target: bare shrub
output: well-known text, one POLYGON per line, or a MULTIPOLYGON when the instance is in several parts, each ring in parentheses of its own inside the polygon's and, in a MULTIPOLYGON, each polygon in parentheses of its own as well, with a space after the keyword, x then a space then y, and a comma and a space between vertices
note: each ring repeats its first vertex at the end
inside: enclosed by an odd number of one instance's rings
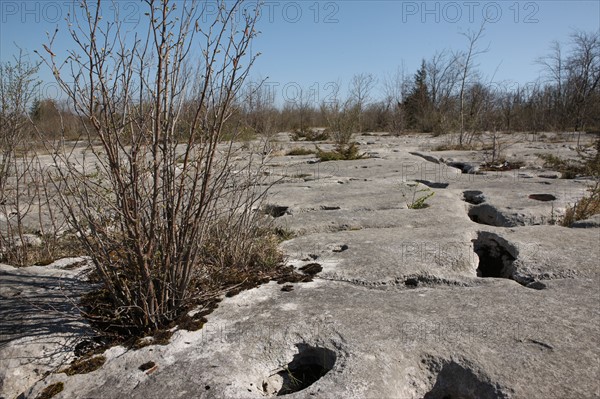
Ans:
POLYGON ((0 189, 0 193, 3 199, 0 205, 0 261, 17 266, 29 266, 35 264, 44 265, 66 256, 76 256, 81 254, 81 248, 69 237, 65 236, 66 228, 65 220, 57 215, 56 209, 57 193, 51 189, 47 172, 36 153, 24 150, 13 158, 9 168, 11 172, 7 179, 5 186, 0 189))
POLYGON ((35 78, 39 65, 34 65, 29 62, 24 54, 20 51, 19 56, 15 58, 14 63, 6 62, 0 64, 0 188, 6 187, 6 181, 18 150, 22 148, 27 132, 28 119, 27 118, 26 107, 31 100, 39 83, 35 78))
MULTIPOLYGON (((235 143, 235 131, 224 140, 224 127, 233 114, 233 103, 255 59, 249 46, 256 35, 255 24, 259 14, 241 6, 241 0, 234 3, 219 2, 216 15, 208 15, 200 3, 187 4, 165 0, 147 2, 146 27, 149 34, 143 38, 127 36, 119 21, 101 22, 99 8, 84 1, 81 15, 76 15, 69 30, 76 47, 65 61, 59 61, 52 51, 52 37, 43 60, 50 66, 77 115, 90 123, 83 124, 89 141, 97 137, 101 146, 54 148, 60 179, 56 183, 63 209, 90 257, 112 303, 113 317, 118 324, 144 330, 156 329, 175 319, 193 299, 192 281, 208 272, 204 264, 207 249, 216 229, 224 223, 229 226, 230 242, 238 246, 231 255, 243 253, 254 237, 252 209, 265 192, 258 188, 262 159, 242 151, 235 143)), ((231 263, 220 259, 215 265, 223 267, 231 263)))
POLYGON ((329 135, 338 146, 345 146, 350 142, 354 133, 357 132, 359 118, 359 108, 350 100, 343 102, 337 99, 334 101, 321 104, 321 111, 325 116, 328 127, 329 135))
POLYGON ((316 156, 323 162, 327 161, 342 160, 354 160, 366 158, 366 154, 359 152, 359 146, 355 143, 351 143, 346 145, 339 145, 332 151, 324 151, 317 147, 316 156))
POLYGON ((578 151, 579 158, 575 159, 567 159, 556 156, 552 154, 536 154, 537 156, 545 161, 544 166, 555 170, 561 173, 563 179, 572 179, 578 176, 589 176, 596 180, 600 178, 600 140, 596 140, 594 144, 593 154, 589 155, 580 149, 578 151))
POLYGON ((600 138, 594 144, 595 153, 588 155, 582 152, 579 153, 581 163, 580 170, 595 181, 588 187, 589 194, 578 201, 572 206, 567 207, 564 218, 560 221, 563 226, 570 226, 576 221, 583 220, 600 213, 600 138))

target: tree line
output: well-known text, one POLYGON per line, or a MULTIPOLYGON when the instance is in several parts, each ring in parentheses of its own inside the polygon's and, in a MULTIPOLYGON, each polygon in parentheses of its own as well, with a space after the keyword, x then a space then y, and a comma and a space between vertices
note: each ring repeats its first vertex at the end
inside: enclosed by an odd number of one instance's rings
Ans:
POLYGON ((293 101, 286 101, 282 108, 277 108, 273 97, 268 90, 246 91, 246 96, 239 104, 240 116, 250 128, 258 132, 309 129, 314 126, 322 126, 337 130, 341 125, 335 122, 342 116, 347 120, 345 127, 356 131, 384 131, 399 134, 405 132, 419 132, 440 134, 456 132, 460 144, 465 144, 482 131, 529 132, 550 131, 598 131, 600 125, 600 33, 574 31, 566 44, 551 42, 548 53, 536 59, 542 73, 537 80, 524 85, 507 82, 486 81, 477 64, 478 58, 489 49, 481 47, 484 32, 482 28, 478 31, 466 33, 467 50, 453 52, 446 50, 438 51, 428 59, 423 59, 419 69, 412 74, 406 72, 404 67, 399 67, 395 73, 379 79, 371 74, 363 73, 354 75, 349 83, 347 98, 342 99, 335 94, 317 104, 301 92, 293 101))
MULTIPOLYGON (((340 83, 332 83, 329 88, 334 91, 319 103, 309 89, 300 89, 295 98, 284 101, 282 106, 277 106, 274 92, 260 82, 248 82, 233 102, 236 112, 228 123, 227 129, 242 135, 269 134, 279 131, 297 131, 305 133, 316 127, 327 127, 330 131, 350 133, 373 131, 384 131, 392 133, 417 132, 440 134, 457 133, 457 144, 469 144, 479 132, 598 131, 600 127, 600 33, 573 31, 566 44, 556 41, 550 43, 548 53, 535 59, 541 70, 540 77, 535 81, 522 85, 511 82, 487 81, 478 68, 477 59, 489 49, 481 47, 484 31, 483 27, 478 31, 472 31, 464 34, 467 44, 465 51, 437 51, 429 59, 423 59, 418 70, 411 74, 402 67, 380 79, 370 73, 358 73, 349 81, 347 98, 340 97, 340 83)), ((23 110, 47 137, 75 138, 85 121, 77 118, 67 103, 50 99, 36 98, 27 110, 21 103, 23 110)), ((17 65, 6 63, 0 70, 5 87, 10 72, 18 66, 29 80, 37 70, 35 66, 23 64, 22 57, 17 65)))

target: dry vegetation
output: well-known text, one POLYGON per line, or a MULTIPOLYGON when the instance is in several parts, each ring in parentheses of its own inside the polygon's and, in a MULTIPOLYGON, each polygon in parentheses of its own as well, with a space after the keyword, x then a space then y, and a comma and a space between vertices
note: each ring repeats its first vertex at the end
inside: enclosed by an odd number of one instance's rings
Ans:
POLYGON ((51 384, 46 387, 37 397, 36 399, 49 399, 57 395, 64 390, 64 383, 62 382, 56 382, 58 383, 51 384))
POLYGON ((62 371, 67 375, 70 376, 78 374, 84 374, 92 372, 100 368, 104 364, 106 360, 106 356, 93 356, 93 357, 74 360, 70 366, 62 371))
POLYGON ((307 148, 297 147, 286 152, 286 155, 291 156, 301 156, 314 154, 316 150, 312 150, 307 148))
POLYGON ((324 151, 317 147, 316 156, 323 162, 327 161, 344 160, 353 160, 365 158, 366 154, 361 154, 358 145, 355 143, 351 143, 349 144, 338 144, 333 151, 324 151))
POLYGON ((596 181, 595 185, 591 186, 588 190, 590 194, 582 198, 571 206, 567 207, 564 217, 561 219, 560 224, 566 227, 572 226, 574 222, 587 219, 594 215, 600 214, 600 183, 596 181))

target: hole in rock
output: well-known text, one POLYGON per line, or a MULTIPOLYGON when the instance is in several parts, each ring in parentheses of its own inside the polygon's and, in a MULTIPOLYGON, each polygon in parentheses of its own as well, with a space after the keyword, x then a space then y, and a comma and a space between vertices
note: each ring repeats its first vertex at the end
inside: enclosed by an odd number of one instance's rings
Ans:
POLYGON ((149 362, 143 363, 143 364, 139 366, 139 370, 144 371, 146 371, 156 366, 156 363, 152 361, 147 361, 149 362))
POLYGON ((266 205, 264 209, 264 213, 273 217, 276 218, 283 216, 288 212, 289 207, 285 206, 271 205, 266 205))
POLYGON ((434 188, 443 189, 448 187, 450 183, 434 182, 427 180, 416 179, 415 181, 423 184, 427 186, 427 187, 434 188))
POLYGON ((303 344, 296 344, 298 352, 290 363, 281 371, 265 380, 262 385, 264 391, 268 394, 281 396, 301 391, 309 387, 329 372, 335 364, 336 360, 336 354, 332 350, 301 343, 303 344))
POLYGON ((546 202, 551 201, 553 201, 557 199, 554 195, 548 194, 531 194, 527 197, 530 199, 546 202))
POLYGON ((526 223, 522 220, 523 218, 519 216, 515 217, 511 220, 504 215, 495 207, 485 203, 484 203, 471 207, 468 211, 468 216, 473 222, 486 225, 502 227, 513 227, 517 225, 525 225, 526 223))
POLYGON ((437 364, 433 372, 437 373, 434 386, 431 390, 424 395, 423 399, 492 399, 507 398, 511 397, 511 390, 503 387, 498 384, 493 382, 486 376, 475 371, 469 366, 460 364, 454 361, 444 361, 441 365, 437 364))
POLYGON ((479 256, 479 264, 477 270, 477 276, 483 278, 504 278, 513 280, 525 287, 538 290, 546 289, 546 285, 534 279, 533 277, 518 273, 514 263, 516 259, 508 248, 506 243, 502 243, 502 240, 498 237, 489 233, 480 233, 478 237, 474 242, 474 252, 479 256))
POLYGON ((477 276, 485 278, 489 277, 498 278, 510 278, 514 271, 513 263, 516 259, 511 254, 504 246, 500 245, 498 241, 489 235, 480 234, 474 242, 474 250, 479 258, 479 264, 477 270, 477 276))
POLYGON ((468 191, 464 191, 463 194, 463 200, 468 203, 476 205, 485 202, 485 198, 482 191, 474 190, 470 190, 468 191))

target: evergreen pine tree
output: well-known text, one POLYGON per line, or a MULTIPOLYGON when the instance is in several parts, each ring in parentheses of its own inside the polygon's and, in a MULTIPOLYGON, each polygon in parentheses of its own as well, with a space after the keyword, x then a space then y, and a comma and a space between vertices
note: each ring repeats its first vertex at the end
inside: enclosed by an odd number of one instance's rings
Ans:
POLYGON ((423 60, 420 68, 415 74, 413 87, 406 99, 404 103, 406 114, 407 128, 422 131, 428 131, 432 128, 427 123, 427 115, 430 110, 431 100, 429 91, 426 80, 427 76, 425 60, 423 60))

